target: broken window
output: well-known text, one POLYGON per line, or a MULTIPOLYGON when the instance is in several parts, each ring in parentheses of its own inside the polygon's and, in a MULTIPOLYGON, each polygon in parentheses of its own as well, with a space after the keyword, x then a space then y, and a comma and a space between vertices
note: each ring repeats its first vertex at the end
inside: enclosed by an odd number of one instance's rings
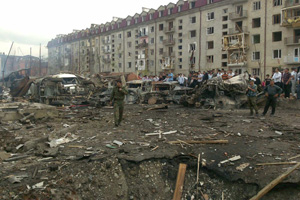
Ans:
POLYGON ((281 22, 281 14, 275 14, 277 15, 273 15, 273 24, 280 24, 281 22))
POLYGON ((276 49, 278 50, 273 50, 273 59, 280 59, 281 57, 281 49, 276 49))
POLYGON ((164 25, 163 24, 159 24, 159 31, 162 31, 164 29, 164 25))
POLYGON ((214 32, 214 27, 208 27, 207 30, 207 35, 213 34, 214 32))
POLYGON ((179 45, 178 48, 180 51, 182 49, 182 45, 179 45))
POLYGON ((194 1, 192 2, 190 2, 190 9, 195 8, 196 2, 194 1))
POLYGON ((209 12, 211 13, 207 13, 207 21, 209 21, 214 19, 214 12, 209 12))
POLYGON ((181 42, 184 40, 180 39, 178 41, 179 43, 183 43, 181 42))
POLYGON ((151 38, 151 44, 154 44, 154 38, 151 38))
POLYGON ((163 17, 164 13, 164 10, 163 10, 159 12, 159 17, 163 17))
POLYGON ((190 36, 191 38, 196 37, 196 30, 192 30, 191 32, 190 30, 190 36))
POLYGON ((226 8, 227 9, 223 9, 223 13, 225 14, 228 13, 228 9, 226 8))
POLYGON ((178 36, 181 37, 182 37, 182 33, 179 33, 178 36))
POLYGON ((179 5, 178 8, 178 12, 181 12, 183 8, 183 5, 179 5))
POLYGON ((255 61, 261 60, 260 59, 260 53, 258 50, 257 52, 253 52, 252 56, 252 60, 255 61))
POLYGON ((227 54, 222 54, 222 59, 227 59, 228 58, 227 54))
POLYGON ((273 5, 276 6, 281 6, 282 4, 282 0, 273 0, 273 5))
POLYGON ((260 42, 260 34, 256 34, 258 35, 253 35, 252 38, 252 44, 259 44, 260 42))
POLYGON ((196 17, 191 17, 190 20, 191 23, 196 23, 196 17))
POLYGON ((253 9, 254 11, 262 9, 261 8, 261 2, 260 1, 257 1, 253 2, 253 9))
POLYGON ((131 31, 128 31, 127 33, 127 37, 130 38, 131 36, 131 31))
POLYGON ((163 48, 160 48, 159 51, 159 55, 162 55, 163 53, 163 48))
POLYGON ((214 61, 214 56, 213 55, 209 55, 208 57, 207 55, 207 63, 213 63, 214 61))
POLYGON ((253 28, 257 28, 261 27, 261 18, 254 18, 252 21, 252 26, 253 28))
POLYGON ((160 36, 159 39, 162 44, 163 41, 163 36, 160 36))
POLYGON ((228 32, 226 31, 224 32, 222 32, 222 36, 224 36, 228 34, 228 32))
POLYGON ((227 67, 227 62, 222 62, 222 67, 227 67))
POLYGON ((214 41, 208 41, 207 44, 207 49, 213 49, 214 47, 214 41))
POLYGON ((182 26, 179 26, 178 29, 181 30, 182 30, 182 26))
POLYGON ((212 4, 213 2, 213 0, 207 0, 207 4, 212 4))
POLYGON ((151 55, 154 55, 154 49, 151 49, 150 51, 151 55))
POLYGON ((122 68, 122 63, 119 63, 119 68, 122 68))
POLYGON ((151 32, 154 32, 154 26, 151 27, 151 32))
POLYGON ((190 53, 191 51, 195 51, 196 49, 196 45, 197 44, 193 43, 189 45, 189 49, 190 53))
POLYGON ((280 31, 278 32, 273 32, 273 42, 283 41, 282 40, 282 32, 280 31))
POLYGON ((253 68, 252 70, 252 74, 255 75, 259 76, 260 74, 260 69, 258 68, 253 68))
POLYGON ((222 21, 228 21, 228 16, 223 16, 222 19, 222 21))
POLYGON ((168 14, 171 15, 173 12, 173 8, 169 8, 168 10, 168 14))
POLYGON ((128 68, 131 68, 132 67, 132 63, 130 62, 128 62, 128 68))
POLYGON ((227 29, 228 28, 228 24, 223 24, 222 27, 222 29, 227 29))
POLYGON ((181 63, 182 62, 182 58, 180 58, 177 60, 181 63))

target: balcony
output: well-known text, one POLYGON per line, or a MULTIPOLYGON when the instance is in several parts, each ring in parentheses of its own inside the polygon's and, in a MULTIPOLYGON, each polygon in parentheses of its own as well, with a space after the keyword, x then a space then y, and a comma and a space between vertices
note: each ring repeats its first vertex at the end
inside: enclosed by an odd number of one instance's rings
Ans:
POLYGON ((284 63, 290 65, 296 64, 300 64, 300 58, 299 57, 289 56, 285 56, 284 59, 284 63))
POLYGON ((111 53, 111 49, 103 49, 103 51, 106 55, 107 54, 111 53))
POLYGON ((171 46, 175 45, 175 40, 173 39, 166 39, 168 40, 163 40, 163 44, 166 46, 171 46))
POLYGON ((102 43, 104 44, 108 44, 112 41, 108 40, 102 40, 102 43))
POLYGON ((175 52, 170 53, 168 52, 163 52, 163 57, 175 57, 175 52))
POLYGON ((285 3, 285 8, 296 6, 300 6, 300 0, 299 2, 295 2, 295 0, 293 1, 289 0, 286 0, 285 3))
POLYGON ((171 33, 175 32, 176 28, 174 27, 170 28, 165 28, 164 31, 165 34, 171 33))
POLYGON ((284 38, 284 41, 285 45, 290 46, 295 45, 299 45, 300 43, 300 36, 295 36, 297 37, 290 37, 284 38))
POLYGON ((284 10, 282 11, 283 16, 285 16, 282 21, 282 22, 281 26, 285 27, 298 28, 300 27, 300 16, 296 16, 294 12, 290 12, 293 10, 284 10))
POLYGON ((237 34, 244 33, 248 33, 246 34, 250 33, 248 31, 248 27, 247 26, 243 26, 243 27, 230 28, 228 32, 229 35, 237 34))
POLYGON ((140 32, 138 35, 138 37, 148 37, 148 33, 144 33, 140 32))
POLYGON ((105 58, 104 57, 103 61, 106 65, 107 64, 111 63, 111 59, 105 58))
POLYGON ((236 13, 238 12, 229 13, 229 20, 236 20, 244 18, 247 18, 248 17, 247 10, 243 10, 243 11, 236 13))

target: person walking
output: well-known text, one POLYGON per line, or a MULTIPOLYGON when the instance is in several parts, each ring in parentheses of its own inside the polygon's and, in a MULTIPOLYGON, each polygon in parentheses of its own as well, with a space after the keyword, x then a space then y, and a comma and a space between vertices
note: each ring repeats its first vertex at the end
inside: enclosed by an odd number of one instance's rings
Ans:
POLYGON ((257 97, 257 86, 258 85, 254 84, 254 80, 250 80, 250 86, 248 87, 247 94, 248 102, 250 110, 250 113, 251 117, 254 113, 253 112, 253 108, 255 111, 257 116, 258 114, 258 108, 256 103, 257 97))
POLYGON ((297 73, 296 68, 292 68, 291 77, 292 75, 291 84, 292 84, 291 91, 293 97, 297 97, 296 91, 297 81, 297 73))
POLYGON ((284 72, 284 74, 282 78, 283 88, 285 94, 285 98, 290 98, 291 88, 291 83, 292 77, 290 73, 289 74, 289 70, 287 67, 284 72))
POLYGON ((279 86, 275 85, 274 79, 271 79, 270 84, 264 89, 265 95, 267 98, 266 104, 264 109, 263 116, 265 116, 268 111, 268 110, 271 105, 272 109, 271 116, 274 116, 276 108, 276 105, 277 99, 280 95, 282 93, 282 89, 279 86))
POLYGON ((118 79, 117 84, 113 89, 110 100, 111 104, 113 104, 114 108, 114 114, 115 126, 117 127, 120 125, 123 118, 124 107, 124 103, 125 95, 129 94, 125 87, 122 87, 122 84, 120 80, 119 81, 118 79))

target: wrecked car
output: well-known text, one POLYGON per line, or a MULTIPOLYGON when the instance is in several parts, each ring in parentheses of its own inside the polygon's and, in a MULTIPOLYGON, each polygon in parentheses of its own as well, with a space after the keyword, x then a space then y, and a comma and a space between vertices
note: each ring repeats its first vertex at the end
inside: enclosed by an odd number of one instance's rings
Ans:
POLYGON ((194 93, 190 95, 185 95, 181 97, 180 103, 186 106, 192 106, 208 108, 239 108, 244 105, 247 101, 246 90, 247 92, 249 78, 249 74, 247 72, 245 73, 227 80, 222 80, 222 78, 218 77, 213 78, 203 83, 200 87, 196 88, 194 93))
POLYGON ((134 80, 126 83, 127 89, 128 89, 128 93, 126 96, 125 100, 126 104, 134 104, 138 103, 143 102, 144 97, 147 93, 151 92, 152 82, 150 81, 134 80))

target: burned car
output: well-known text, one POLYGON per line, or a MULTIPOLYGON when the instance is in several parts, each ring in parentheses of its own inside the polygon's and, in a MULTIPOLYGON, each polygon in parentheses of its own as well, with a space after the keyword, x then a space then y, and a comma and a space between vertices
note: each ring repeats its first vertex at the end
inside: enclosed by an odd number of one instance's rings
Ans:
POLYGON ((247 92, 249 78, 249 74, 247 72, 227 80, 222 80, 222 77, 217 77, 213 78, 203 83, 200 87, 196 88, 194 93, 191 95, 185 95, 181 97, 180 103, 186 106, 192 106, 208 108, 239 108, 244 105, 247 101, 246 90, 247 92))
POLYGON ((125 100, 126 104, 134 104, 139 103, 144 101, 144 98, 147 93, 151 92, 152 82, 150 81, 134 80, 126 83, 127 89, 128 89, 128 93, 125 100))
POLYGON ((27 97, 28 97, 33 101, 47 104, 56 105, 84 104, 87 100, 88 96, 91 95, 93 88, 95 87, 93 83, 79 76, 71 74, 59 74, 57 75, 49 76, 42 78, 36 79, 31 85, 27 93, 27 97))

